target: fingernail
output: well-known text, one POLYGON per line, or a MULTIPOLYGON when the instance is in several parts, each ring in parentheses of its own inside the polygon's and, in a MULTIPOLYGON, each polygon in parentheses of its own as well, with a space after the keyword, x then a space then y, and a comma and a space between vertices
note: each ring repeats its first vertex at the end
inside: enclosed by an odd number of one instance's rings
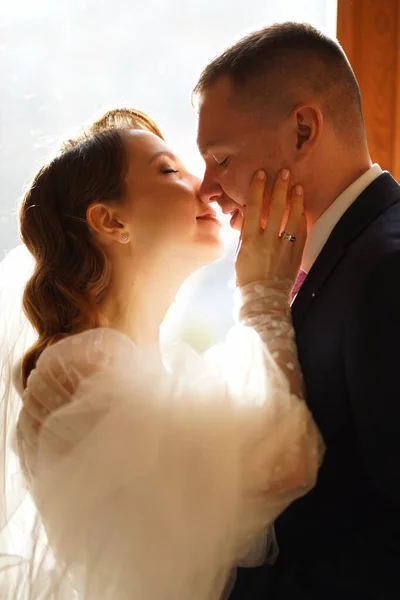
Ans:
POLYGON ((265 178, 265 172, 262 170, 258 170, 256 174, 256 178, 259 180, 264 180, 265 178))
POLYGON ((300 196, 303 194, 303 189, 301 185, 297 184, 295 187, 295 195, 300 196))
POLYGON ((290 173, 288 169, 283 169, 281 172, 281 177, 283 180, 287 180, 289 177, 290 173))

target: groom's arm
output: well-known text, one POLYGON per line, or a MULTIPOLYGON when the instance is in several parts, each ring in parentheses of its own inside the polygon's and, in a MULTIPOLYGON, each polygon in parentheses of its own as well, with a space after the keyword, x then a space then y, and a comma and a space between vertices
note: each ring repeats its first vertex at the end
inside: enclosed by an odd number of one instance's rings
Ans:
POLYGON ((400 249, 385 257, 372 272, 354 310, 350 316, 345 337, 345 359, 348 391, 355 424, 357 446, 366 478, 371 488, 371 497, 363 499, 379 517, 370 524, 375 538, 371 541, 370 552, 378 555, 385 548, 398 558, 400 551, 399 541, 400 531, 399 511, 400 507, 400 249))

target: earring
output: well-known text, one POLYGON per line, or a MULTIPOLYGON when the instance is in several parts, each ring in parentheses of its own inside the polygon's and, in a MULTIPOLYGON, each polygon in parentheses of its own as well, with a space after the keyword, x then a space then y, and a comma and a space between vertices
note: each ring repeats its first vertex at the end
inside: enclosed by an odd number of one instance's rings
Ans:
POLYGON ((121 240, 124 242, 128 241, 128 234, 126 233, 122 233, 121 236, 121 240))

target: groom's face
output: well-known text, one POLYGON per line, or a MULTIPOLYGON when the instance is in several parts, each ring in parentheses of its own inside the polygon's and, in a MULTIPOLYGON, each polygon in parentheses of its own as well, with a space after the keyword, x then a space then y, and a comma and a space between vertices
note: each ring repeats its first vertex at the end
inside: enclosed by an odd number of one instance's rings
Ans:
POLYGON ((264 169, 268 175, 267 194, 275 178, 277 171, 283 167, 290 167, 289 161, 285 157, 285 141, 286 134, 285 125, 267 117, 244 103, 240 104, 236 103, 232 84, 228 78, 221 78, 201 95, 199 111, 198 138, 198 146, 205 162, 205 173, 200 189, 200 196, 204 202, 217 201, 225 213, 232 213, 231 226, 237 229, 241 228, 243 208, 246 204, 247 193, 252 176, 259 169, 264 169))

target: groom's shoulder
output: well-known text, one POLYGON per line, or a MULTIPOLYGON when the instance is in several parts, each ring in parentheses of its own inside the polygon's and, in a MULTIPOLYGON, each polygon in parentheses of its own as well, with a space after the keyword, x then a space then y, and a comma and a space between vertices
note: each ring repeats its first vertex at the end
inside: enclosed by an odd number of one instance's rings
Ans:
POLYGON ((399 247, 400 241, 400 186, 394 178, 387 172, 383 172, 360 196, 355 203, 353 217, 353 223, 356 228, 360 221, 364 225, 359 232, 359 234, 354 241, 357 248, 357 245, 374 247, 376 251, 379 247, 384 252, 390 252, 399 247))
POLYGON ((383 252, 389 252, 400 247, 400 187, 399 189, 399 195, 397 200, 390 205, 383 208, 381 212, 366 226, 357 240, 360 245, 365 245, 372 248, 379 249, 383 252))
POLYGON ((370 223, 350 245, 347 249, 346 255, 347 259, 351 264, 351 270, 354 274, 356 280, 361 280, 365 277, 369 277, 371 273, 396 271, 400 282, 400 195, 399 200, 384 210, 375 220, 370 223))
POLYGON ((390 172, 386 171, 382 171, 368 186, 361 195, 369 195, 384 196, 390 198, 391 196, 395 197, 400 198, 400 185, 398 181, 394 178, 390 172))
POLYGON ((330 239, 333 247, 343 245, 348 251, 350 247, 354 251, 360 246, 376 246, 383 249, 388 247, 399 239, 400 227, 400 186, 388 172, 383 172, 357 197, 344 214, 334 229, 330 239))
POLYGON ((354 210, 351 220, 347 222, 349 234, 344 261, 347 265, 346 271, 352 271, 354 278, 354 284, 358 281, 360 282, 378 269, 383 268, 384 270, 392 268, 397 270, 400 279, 400 187, 394 179, 387 173, 382 173, 359 199, 358 205, 354 210), (353 235, 350 234, 353 228, 353 235))
POLYGON ((361 209, 372 215, 371 224, 375 223, 377 229, 387 229, 393 232, 400 227, 400 185, 392 176, 389 172, 384 171, 380 176, 376 178, 360 196, 359 200, 362 202, 361 209))

